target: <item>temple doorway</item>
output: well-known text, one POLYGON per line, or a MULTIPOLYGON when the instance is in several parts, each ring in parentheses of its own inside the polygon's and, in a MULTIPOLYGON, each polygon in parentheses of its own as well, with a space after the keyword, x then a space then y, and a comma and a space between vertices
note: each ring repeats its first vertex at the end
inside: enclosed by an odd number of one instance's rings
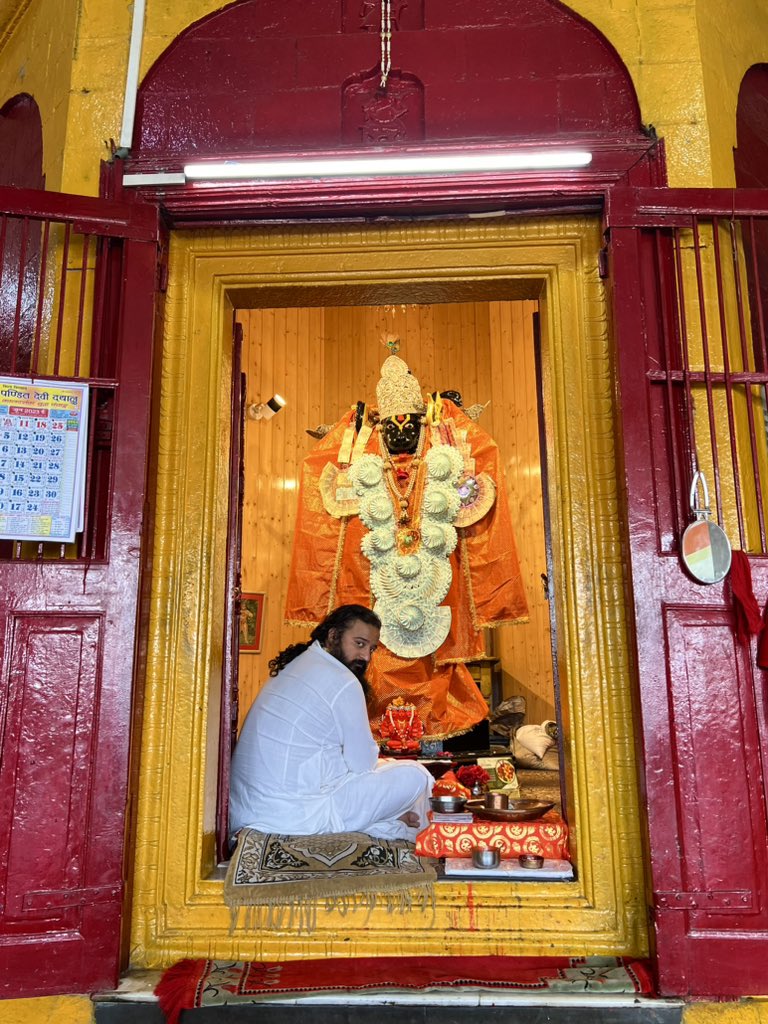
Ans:
MULTIPOLYGON (((525 592, 531 607, 544 598, 541 576, 548 564, 540 525, 539 543, 526 540, 525 485, 544 523, 542 493, 548 498, 551 547, 550 603, 555 609, 562 777, 567 780, 563 810, 572 831, 573 882, 522 887, 484 885, 468 909, 465 889, 453 882, 442 884, 435 919, 409 932, 409 948, 440 951, 468 913, 493 917, 493 951, 503 950, 509 912, 521 954, 591 949, 642 952, 648 942, 645 916, 617 912, 627 890, 642 892, 644 872, 636 775, 620 511, 617 492, 613 343, 599 257, 602 237, 598 218, 570 215, 400 224, 280 225, 171 233, 157 427, 157 492, 146 711, 153 732, 142 760, 143 798, 170 810, 159 833, 154 819, 141 821, 137 875, 143 896, 133 908, 136 942, 167 950, 174 934, 197 935, 199 919, 227 956, 254 955, 253 937, 232 936, 216 883, 216 793, 219 776, 226 609, 232 605, 226 559, 232 474, 233 319, 245 327, 246 407, 282 394, 287 403, 275 417, 245 422, 245 476, 251 488, 243 515, 243 593, 263 596, 264 629, 253 653, 245 653, 240 699, 245 711, 265 673, 257 667, 291 637, 268 632, 282 617, 282 594, 291 538, 288 508, 296 501, 298 463, 317 441, 305 432, 338 419, 358 399, 371 400, 387 353, 380 334, 400 334, 402 355, 425 389, 460 390, 466 406, 486 404, 480 424, 502 446, 519 552, 529 560, 525 592), (161 869, 147 882, 141 851, 151 849, 161 869), (540 374, 535 370, 533 313, 540 318, 540 374), (258 577, 249 560, 275 554, 258 577), (538 425, 544 424, 546 460, 538 458, 538 425), (172 908, 162 923, 149 916, 158 904, 172 908), (526 443, 537 457, 522 463, 526 443), (444 363, 436 355, 447 338, 444 363), (519 401, 512 392, 526 380, 519 401)), ((390 949, 392 923, 376 914, 367 922, 318 922, 318 933, 290 946, 293 952, 390 949)), ((489 951, 486 925, 462 933, 462 952, 489 951)), ((528 683, 523 667, 501 666, 503 696, 528 683)), ((542 655, 516 664, 552 668, 544 628, 537 639, 542 655)), ((260 935, 259 956, 285 948, 282 936, 260 935)), ((556 703, 550 688, 551 703, 527 714, 544 718, 556 703)))

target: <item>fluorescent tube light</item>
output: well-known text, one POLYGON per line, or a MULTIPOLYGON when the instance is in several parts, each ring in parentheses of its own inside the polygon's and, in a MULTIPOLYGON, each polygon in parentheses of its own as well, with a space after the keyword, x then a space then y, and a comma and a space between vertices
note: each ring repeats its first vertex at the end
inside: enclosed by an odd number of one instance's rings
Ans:
POLYGON ((146 173, 128 173, 123 176, 122 183, 124 187, 162 186, 165 185, 183 185, 186 181, 184 174, 179 172, 148 172, 146 173))
POLYGON ((187 164, 184 168, 184 175, 189 180, 213 181, 218 180, 260 180, 429 174, 442 174, 551 169, 573 169, 586 166, 592 161, 592 154, 586 151, 558 149, 551 150, 431 155, 387 156, 372 158, 357 158, 233 161, 187 164))

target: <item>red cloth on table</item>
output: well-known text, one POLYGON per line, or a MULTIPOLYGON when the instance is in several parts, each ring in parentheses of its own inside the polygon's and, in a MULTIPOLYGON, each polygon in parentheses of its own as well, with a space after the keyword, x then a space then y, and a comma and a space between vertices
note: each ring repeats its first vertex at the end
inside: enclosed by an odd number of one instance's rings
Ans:
POLYGON ((507 823, 488 820, 476 820, 472 823, 458 824, 442 822, 433 822, 416 837, 416 853, 421 856, 437 858, 470 856, 473 849, 498 849, 502 859, 512 859, 524 854, 542 855, 547 859, 570 860, 568 845, 568 826, 556 811, 551 811, 535 821, 507 823))
POLYGON ((753 592, 751 570, 748 558, 742 550, 733 550, 732 555, 732 560, 730 576, 735 622, 735 632, 738 641, 745 645, 749 643, 750 636, 760 631, 763 624, 759 608, 753 592))

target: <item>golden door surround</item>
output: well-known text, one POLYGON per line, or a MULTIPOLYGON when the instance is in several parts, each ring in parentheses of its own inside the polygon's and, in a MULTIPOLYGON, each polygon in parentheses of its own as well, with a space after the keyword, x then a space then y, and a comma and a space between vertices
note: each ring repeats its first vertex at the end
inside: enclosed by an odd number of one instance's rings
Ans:
POLYGON ((572 217, 303 226, 178 232, 172 236, 157 410, 155 521, 132 912, 131 961, 133 967, 160 967, 184 957, 251 959, 409 954, 644 955, 648 949, 643 826, 637 778, 616 449, 613 347, 604 289, 598 273, 600 226, 595 218, 572 217), (232 315, 233 309, 318 304, 327 294, 329 304, 534 298, 540 301, 544 406, 548 451, 549 501, 554 560, 568 809, 577 881, 557 884, 439 883, 433 909, 397 914, 320 912, 315 933, 231 931, 221 878, 214 871, 214 825, 224 600, 230 413, 232 315))

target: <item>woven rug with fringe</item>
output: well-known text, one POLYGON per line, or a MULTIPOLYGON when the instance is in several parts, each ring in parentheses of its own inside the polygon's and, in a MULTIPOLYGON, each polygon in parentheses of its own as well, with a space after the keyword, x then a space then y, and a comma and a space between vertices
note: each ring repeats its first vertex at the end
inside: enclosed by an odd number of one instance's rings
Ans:
POLYGON ((224 885, 224 899, 230 909, 232 928, 293 928, 305 932, 315 929, 318 908, 345 912, 361 908, 368 910, 378 907, 404 912, 415 906, 423 908, 433 905, 436 873, 428 860, 423 860, 415 854, 413 844, 403 840, 378 839, 364 833, 354 832, 307 836, 296 836, 243 829, 228 868, 224 885))
POLYGON ((288 995, 312 992, 472 987, 521 991, 654 995, 654 982, 649 961, 614 957, 567 958, 563 957, 447 956, 443 957, 375 957, 288 961, 283 963, 188 960, 179 962, 165 972, 155 991, 169 1024, 177 1024, 182 1010, 225 1004, 259 1002, 265 996, 288 995))

